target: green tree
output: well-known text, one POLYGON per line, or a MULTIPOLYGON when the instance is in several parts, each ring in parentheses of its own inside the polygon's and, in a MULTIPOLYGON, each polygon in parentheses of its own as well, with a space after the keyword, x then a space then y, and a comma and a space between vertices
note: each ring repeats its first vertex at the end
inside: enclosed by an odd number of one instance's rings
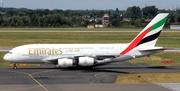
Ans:
POLYGON ((142 27, 142 19, 136 19, 134 22, 135 27, 142 27))
POLYGON ((178 12, 174 12, 173 14, 174 18, 174 20, 176 23, 180 21, 180 14, 178 12))
POLYGON ((0 26, 3 26, 3 23, 4 21, 1 15, 0 16, 0 26))
POLYGON ((124 16, 128 18, 132 18, 134 20, 141 17, 141 10, 139 6, 135 6, 131 7, 127 8, 127 9, 124 16))
POLYGON ((154 6, 148 6, 143 8, 142 7, 142 12, 143 18, 152 18, 156 16, 158 11, 158 9, 154 6))
POLYGON ((118 27, 119 25, 119 21, 117 19, 113 19, 111 22, 111 25, 114 26, 118 27))
POLYGON ((28 17, 30 16, 22 16, 21 19, 23 22, 24 26, 30 26, 31 22, 30 18, 28 17))
POLYGON ((119 9, 117 7, 115 11, 117 13, 119 13, 119 9))

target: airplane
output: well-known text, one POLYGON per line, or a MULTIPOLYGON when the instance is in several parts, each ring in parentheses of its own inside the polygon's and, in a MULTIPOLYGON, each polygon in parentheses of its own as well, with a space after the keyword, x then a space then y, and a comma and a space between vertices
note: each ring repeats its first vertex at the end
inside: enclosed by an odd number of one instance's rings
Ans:
POLYGON ((142 57, 156 53, 164 51, 164 48, 155 46, 156 43, 165 23, 167 19, 169 14, 167 13, 160 13, 138 34, 130 43, 122 44, 118 43, 112 44, 29 44, 16 47, 9 51, 3 58, 5 60, 14 64, 13 69, 17 69, 16 63, 35 63, 40 64, 47 63, 56 65, 61 68, 76 67, 92 67, 104 65, 115 62, 119 62, 131 59, 142 57))

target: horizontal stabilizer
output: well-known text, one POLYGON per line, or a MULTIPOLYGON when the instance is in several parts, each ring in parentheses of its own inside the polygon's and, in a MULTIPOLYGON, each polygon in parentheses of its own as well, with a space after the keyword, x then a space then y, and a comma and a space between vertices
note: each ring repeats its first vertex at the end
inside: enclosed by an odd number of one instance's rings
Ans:
POLYGON ((180 52, 180 48, 164 48, 164 52, 180 52))
POLYGON ((150 51, 155 51, 160 50, 164 50, 163 47, 155 47, 151 48, 145 48, 139 49, 137 50, 141 52, 150 51))

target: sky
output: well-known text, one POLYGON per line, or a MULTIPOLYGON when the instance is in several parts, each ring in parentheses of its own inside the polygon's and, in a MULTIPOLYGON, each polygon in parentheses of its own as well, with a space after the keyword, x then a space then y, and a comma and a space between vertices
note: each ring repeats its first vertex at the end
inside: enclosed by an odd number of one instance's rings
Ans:
MULTIPOLYGON (((126 10, 128 7, 133 6, 138 6, 142 8, 146 6, 150 6, 155 5, 157 8, 162 9, 170 9, 171 6, 173 6, 173 9, 180 8, 180 0, 0 0, 1 3, 3 2, 3 5, 5 7, 23 8, 34 9, 61 9, 65 10, 69 9, 74 10, 85 10, 89 9, 90 10, 94 9, 101 10, 114 9, 118 8, 120 10, 126 10)), ((2 4, 0 4, 1 7, 2 5, 2 4)))

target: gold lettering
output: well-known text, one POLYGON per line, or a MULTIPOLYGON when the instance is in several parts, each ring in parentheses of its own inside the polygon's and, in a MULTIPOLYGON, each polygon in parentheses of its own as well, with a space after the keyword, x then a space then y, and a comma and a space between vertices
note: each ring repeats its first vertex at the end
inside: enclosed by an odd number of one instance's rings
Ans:
POLYGON ((54 54, 54 48, 52 48, 51 53, 53 56, 54 54))
POLYGON ((68 48, 66 51, 66 52, 70 52, 68 48))
POLYGON ((80 49, 67 49, 66 52, 80 52, 80 49))
POLYGON ((34 49, 34 54, 37 55, 37 53, 38 53, 36 49, 34 49))
POLYGON ((63 53, 62 49, 58 48, 59 49, 53 48, 28 48, 28 53, 31 55, 61 55, 63 53))
POLYGON ((60 49, 56 49, 55 52, 56 55, 62 54, 62 50, 60 49))
POLYGON ((30 51, 32 51, 30 47, 28 51, 29 55, 30 55, 34 54, 30 51))
POLYGON ((80 49, 77 49, 77 52, 80 52, 80 49))
POLYGON ((46 54, 51 55, 51 49, 49 48, 46 49, 46 54))
POLYGON ((45 48, 42 48, 42 53, 43 55, 47 53, 46 52, 45 48))
POLYGON ((36 49, 34 49, 34 53, 35 55, 39 55, 43 53, 41 51, 43 50, 38 48, 36 49))

